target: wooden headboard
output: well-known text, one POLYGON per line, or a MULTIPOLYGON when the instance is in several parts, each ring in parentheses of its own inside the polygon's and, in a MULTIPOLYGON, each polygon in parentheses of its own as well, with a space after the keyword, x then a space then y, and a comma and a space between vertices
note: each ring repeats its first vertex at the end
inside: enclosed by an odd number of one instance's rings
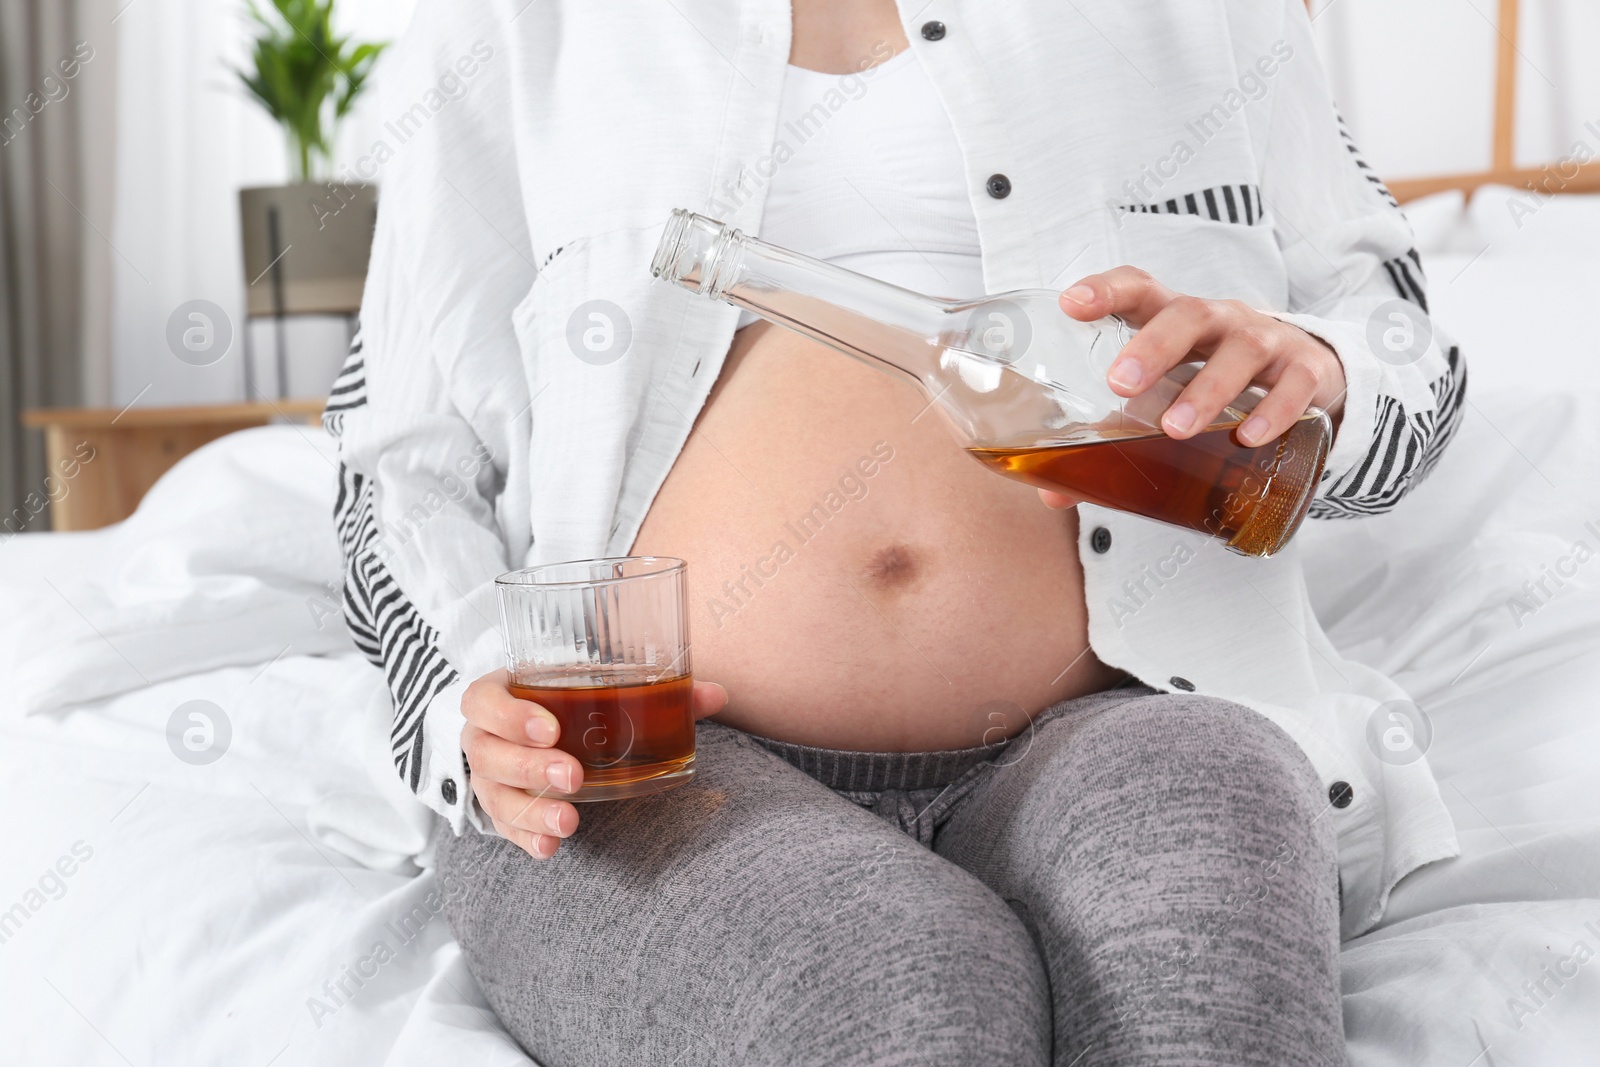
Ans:
MULTIPOLYGON (((122 520, 131 515, 149 488, 184 456, 221 436, 278 420, 318 423, 325 402, 322 398, 173 408, 73 409, 33 409, 22 412, 22 425, 44 430, 47 461, 50 528, 56 532, 96 529, 122 520)), ((27 510, 38 511, 30 502, 27 510)))
MULTIPOLYGON (((1499 0, 1498 6, 1493 133, 1491 167, 1484 171, 1385 182, 1400 202, 1444 191, 1460 190, 1469 197, 1482 185, 1497 184, 1548 193, 1600 192, 1600 161, 1582 164, 1574 160, 1557 161, 1541 167, 1517 167, 1514 160, 1519 19, 1520 0, 1499 0)), ((1308 10, 1315 14, 1319 6, 1325 10, 1329 0, 1306 0, 1308 10)))

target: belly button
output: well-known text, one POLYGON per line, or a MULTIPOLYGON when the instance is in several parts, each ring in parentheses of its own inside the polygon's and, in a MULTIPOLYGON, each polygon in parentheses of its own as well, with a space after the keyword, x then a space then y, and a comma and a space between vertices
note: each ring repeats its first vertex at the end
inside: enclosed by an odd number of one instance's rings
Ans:
POLYGON ((896 587, 908 585, 916 578, 919 568, 915 553, 907 546, 896 544, 880 549, 871 556, 865 567, 865 575, 870 581, 882 587, 896 587))

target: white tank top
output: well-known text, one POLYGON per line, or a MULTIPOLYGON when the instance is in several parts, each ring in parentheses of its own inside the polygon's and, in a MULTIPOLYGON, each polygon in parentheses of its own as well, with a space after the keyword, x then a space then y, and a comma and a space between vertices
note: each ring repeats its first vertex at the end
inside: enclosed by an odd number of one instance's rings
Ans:
MULTIPOLYGON (((759 238, 931 296, 968 297, 984 294, 978 230, 967 187, 965 164, 951 124, 932 84, 911 49, 859 75, 824 74, 790 65, 787 69, 759 238)), ((740 318, 740 327, 756 319, 747 311, 740 318)))

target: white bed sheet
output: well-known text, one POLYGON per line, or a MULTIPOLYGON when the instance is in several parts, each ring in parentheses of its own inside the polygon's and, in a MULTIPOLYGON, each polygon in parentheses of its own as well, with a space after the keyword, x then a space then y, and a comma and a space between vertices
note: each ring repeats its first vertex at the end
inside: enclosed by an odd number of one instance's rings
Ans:
MULTIPOLYGON (((0 1062, 23 1064, 417 1064, 528 1064, 488 1011, 437 909, 437 884, 425 870, 427 820, 387 769, 386 714, 378 673, 352 652, 302 654, 325 637, 310 610, 283 654, 227 664, 226 649, 211 648, 208 669, 184 675, 170 659, 150 686, 114 689, 96 702, 25 716, 16 693, 0 699, 0 810, 9 825, 0 872, 0 913, 24 906, 0 947, 0 1062), (227 754, 207 767, 179 761, 168 747, 167 722, 178 705, 200 698, 225 710, 233 735, 227 754), (64 856, 77 865, 69 877, 47 875, 64 856)), ((1384 926, 1344 947, 1342 964, 1351 1063, 1361 1066, 1430 1063, 1544 1067, 1594 1063, 1600 1043, 1600 962, 1586 964, 1542 1003, 1523 990, 1585 942, 1600 955, 1600 660, 1600 557, 1518 627, 1505 601, 1584 539, 1600 551, 1600 494, 1593 474, 1600 451, 1600 394, 1502 394, 1476 398, 1459 442, 1406 507, 1386 518, 1309 526, 1300 540, 1319 612, 1346 653, 1394 673, 1431 715, 1436 728, 1430 756, 1461 832, 1463 857, 1423 870, 1396 889, 1384 926), (1511 997, 1539 1010, 1516 1015, 1511 997)), ((333 484, 297 430, 271 428, 214 447, 250 455, 204 455, 174 471, 175 481, 223 470, 302 470, 276 481, 278 501, 236 485, 253 503, 326 516, 333 484)), ((0 618, 28 608, 46 575, 67 591, 127 531, 17 539, 0 549, 0 618)), ((234 610, 275 589, 321 589, 327 559, 289 546, 273 559, 306 559, 305 572, 218 586, 206 610, 234 610)), ((114 672, 128 665, 108 642, 37 640, 31 654, 55 657, 50 668, 114 672)))
POLYGON ((0 757, 0 807, 9 822, 0 902, 19 903, 63 855, 89 856, 0 947, 0 1001, 8 1018, 0 1060, 20 1064, 421 1064, 426 1050, 454 1049, 463 1062, 526 1064, 482 1003, 443 920, 427 907, 433 879, 365 867, 328 846, 313 829, 319 814, 342 805, 385 805, 384 797, 363 785, 360 752, 368 743, 358 711, 374 692, 374 671, 355 655, 284 658, 258 679, 259 667, 228 668, 167 682, 50 723, 8 724, 0 757), (164 727, 171 709, 197 697, 227 707, 235 733, 228 753, 207 768, 181 763, 167 748, 164 727), (321 988, 371 956, 379 940, 394 954, 342 1004, 321 988), (420 906, 413 924, 402 918, 420 906))
POLYGON ((1461 857, 1423 868, 1397 886, 1379 929, 1344 945, 1341 962, 1352 1065, 1450 1064, 1556 1066, 1600 1063, 1600 963, 1580 967, 1542 1003, 1522 987, 1572 955, 1579 941, 1600 958, 1600 477, 1600 392, 1556 394, 1525 391, 1481 398, 1468 409, 1462 433, 1433 476, 1396 512, 1357 523, 1312 524, 1300 536, 1316 610, 1340 651, 1395 676, 1428 715, 1434 728, 1428 756, 1459 832, 1461 857), (1564 558, 1575 573, 1535 603, 1522 583, 1540 580, 1564 558), (1595 552, 1585 565, 1575 561, 1578 540, 1595 552), (1513 597, 1535 608, 1531 614, 1511 610, 1513 597))
POLYGON ((1591 327, 1594 304, 1600 286, 1600 195, 1565 195, 1536 200, 1527 191, 1492 185, 1479 189, 1468 204, 1459 192, 1440 193, 1405 205, 1423 259, 1432 316, 1464 349, 1468 358, 1475 396, 1528 385, 1553 391, 1574 388, 1600 389, 1600 335, 1591 327))

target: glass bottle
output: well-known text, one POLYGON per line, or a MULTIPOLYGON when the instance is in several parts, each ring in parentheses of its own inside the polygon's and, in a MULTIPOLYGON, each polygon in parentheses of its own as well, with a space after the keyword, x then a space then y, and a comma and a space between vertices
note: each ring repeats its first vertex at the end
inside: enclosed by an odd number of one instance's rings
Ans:
POLYGON ((1252 386, 1201 432, 1180 442, 1160 429, 1160 418, 1202 364, 1185 362, 1134 399, 1118 397, 1105 381, 1110 365, 1134 332, 1117 316, 1084 324, 1065 315, 1053 290, 1022 290, 969 300, 931 298, 749 237, 719 222, 681 209, 673 211, 652 262, 652 275, 708 297, 724 300, 881 369, 907 378, 924 390, 968 453, 997 473, 1090 502, 1208 534, 1242 555, 1269 556, 1288 542, 1305 516, 1323 468, 1332 430, 1327 414, 1312 408, 1278 439, 1251 448, 1238 443, 1234 431, 1265 393, 1252 386))

